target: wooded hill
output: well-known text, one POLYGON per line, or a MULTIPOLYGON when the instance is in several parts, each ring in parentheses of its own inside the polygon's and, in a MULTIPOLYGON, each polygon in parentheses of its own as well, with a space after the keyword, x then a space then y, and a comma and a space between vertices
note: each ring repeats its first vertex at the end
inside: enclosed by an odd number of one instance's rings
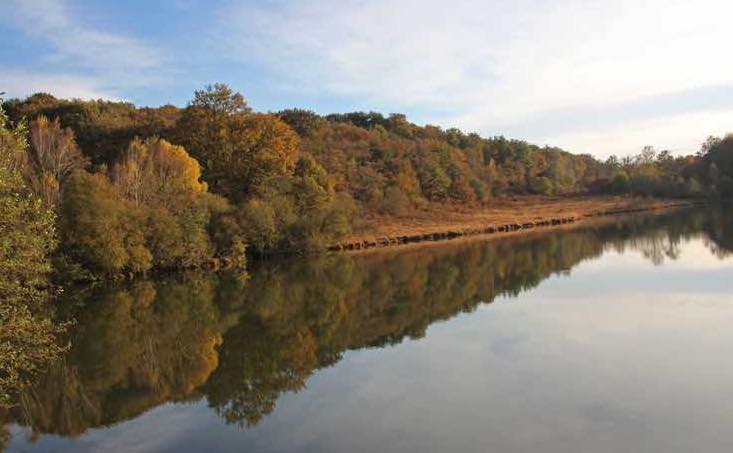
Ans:
POLYGON ((483 138, 474 133, 413 124, 403 115, 359 112, 321 116, 306 110, 292 109, 274 113, 254 113, 242 96, 220 83, 196 92, 188 106, 137 107, 125 102, 65 100, 44 93, 5 102, 6 128, 28 125, 23 131, 29 142, 12 151, 28 190, 56 214, 60 245, 57 265, 86 277, 141 272, 154 268, 194 267, 213 262, 243 265, 245 249, 253 253, 318 251, 359 226, 359 220, 369 213, 402 216, 434 204, 477 206, 490 204, 495 196, 533 194, 558 195, 604 193, 658 196, 728 198, 733 194, 733 138, 709 139, 697 154, 679 158, 647 147, 637 156, 600 161, 588 154, 575 155, 554 147, 542 147, 502 137, 483 138))

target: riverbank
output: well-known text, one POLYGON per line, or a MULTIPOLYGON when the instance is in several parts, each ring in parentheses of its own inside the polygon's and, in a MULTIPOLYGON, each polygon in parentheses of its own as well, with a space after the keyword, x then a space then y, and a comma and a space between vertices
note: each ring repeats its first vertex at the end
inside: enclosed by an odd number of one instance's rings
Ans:
POLYGON ((490 206, 472 209, 453 205, 438 205, 403 216, 382 216, 376 215, 366 218, 360 233, 354 234, 328 248, 332 251, 349 251, 383 247, 397 246, 419 242, 448 240, 466 236, 485 234, 498 235, 515 234, 540 228, 549 228, 581 222, 585 219, 610 215, 667 209, 701 204, 696 201, 600 196, 558 197, 524 196, 523 197, 499 198, 493 201, 490 206))

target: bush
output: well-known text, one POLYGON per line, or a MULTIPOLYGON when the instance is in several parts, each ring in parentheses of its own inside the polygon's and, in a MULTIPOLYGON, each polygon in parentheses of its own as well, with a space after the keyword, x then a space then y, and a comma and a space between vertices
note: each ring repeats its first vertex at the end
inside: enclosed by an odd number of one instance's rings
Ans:
POLYGON ((62 196, 60 229, 64 251, 94 272, 106 275, 115 275, 127 272, 139 272, 147 270, 152 266, 152 255, 144 245, 144 231, 145 219, 141 212, 121 198, 103 174, 90 174, 83 171, 78 171, 72 175, 62 196))
POLYGON ((530 189, 534 194, 549 195, 553 193, 554 187, 552 182, 549 178, 545 177, 536 177, 530 179, 530 189))
POLYGON ((629 194, 631 187, 631 182, 629 177, 627 173, 622 171, 616 174, 613 179, 611 183, 611 191, 616 194, 629 194))
POLYGON ((390 186, 385 190, 382 202, 382 210, 393 215, 402 215, 409 209, 411 205, 409 197, 402 192, 397 186, 390 186))
POLYGON ((257 198, 251 199, 240 206, 239 219, 248 243, 251 249, 258 253, 263 254, 277 247, 280 241, 281 230, 279 225, 278 216, 273 206, 267 200, 257 198))
POLYGON ((449 176, 441 167, 436 164, 432 164, 420 172, 420 184, 423 195, 430 200, 444 200, 448 195, 448 191, 452 182, 449 176))
POLYGON ((475 194, 478 201, 483 202, 487 201, 491 196, 489 187, 482 181, 479 179, 475 178, 470 181, 470 184, 475 194))

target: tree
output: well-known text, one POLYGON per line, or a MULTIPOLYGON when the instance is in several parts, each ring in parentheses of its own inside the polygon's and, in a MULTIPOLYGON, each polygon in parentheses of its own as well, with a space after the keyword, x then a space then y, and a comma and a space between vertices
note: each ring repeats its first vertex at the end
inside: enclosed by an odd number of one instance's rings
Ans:
POLYGON ((204 177, 214 191, 240 199, 244 198, 270 177, 291 175, 299 154, 299 140, 297 134, 284 122, 275 115, 251 114, 239 93, 234 94, 227 86, 217 85, 197 93, 193 102, 185 109, 177 126, 177 140, 204 166, 204 177))
POLYGON ((400 136, 407 138, 411 138, 414 134, 413 129, 413 125, 409 122, 404 114, 392 113, 387 120, 386 124, 387 125, 383 124, 387 129, 400 136))
POLYGON ((619 171, 614 177, 611 183, 611 189, 613 193, 620 194, 629 194, 631 187, 631 183, 630 179, 628 175, 625 171, 619 171))
MULTIPOLYGON (((709 163, 711 168, 714 164, 715 165, 719 178, 726 176, 730 178, 733 177, 733 135, 729 135, 724 138, 716 140, 709 140, 704 147, 706 153, 703 158, 705 162, 709 163)), ((710 172, 712 177, 713 170, 711 169, 710 172)))
POLYGON ((214 115, 224 114, 229 115, 243 113, 250 113, 251 110, 241 93, 235 92, 227 85, 222 83, 216 83, 213 85, 207 85, 204 89, 195 91, 193 100, 188 106, 197 109, 202 109, 209 114, 214 115))
POLYGON ((282 212, 276 213, 272 204, 266 200, 258 198, 254 198, 247 201, 244 205, 240 207, 240 221, 245 227, 249 245, 252 249, 258 253, 263 254, 277 248, 281 239, 282 229, 278 216, 283 214, 282 212))
POLYGON ((430 163, 426 168, 420 170, 420 183, 422 192, 429 200, 442 200, 446 198, 451 184, 451 179, 443 169, 438 165, 434 163, 430 163))
POLYGON ((68 128, 62 128, 58 119, 51 121, 46 116, 40 116, 30 123, 30 145, 24 155, 24 169, 28 180, 38 195, 43 199, 47 206, 58 206, 60 199, 60 191, 66 180, 73 171, 83 168, 88 164, 88 160, 77 146, 75 140, 73 131, 68 128))
POLYGON ((402 192, 398 186, 389 186, 385 191, 382 207, 387 213, 394 215, 402 215, 411 205, 409 197, 402 192))
POLYGON ((49 172, 57 181, 62 181, 74 171, 85 167, 88 163, 88 159, 82 154, 75 141, 74 132, 69 128, 62 128, 58 119, 51 121, 46 116, 41 116, 30 123, 30 146, 27 154, 29 163, 38 173, 49 172))
POLYGON ((278 251, 305 252, 322 250, 342 236, 350 232, 355 210, 353 200, 347 194, 335 192, 332 181, 325 169, 310 156, 305 156, 298 161, 294 176, 274 178, 264 187, 237 208, 238 222, 245 237, 252 250, 260 254, 267 254, 278 251))
POLYGON ((231 182, 241 187, 244 192, 249 192, 257 187, 272 177, 292 175, 300 152, 298 136, 286 124, 273 115, 265 115, 259 114, 242 118, 235 131, 235 135, 238 140, 235 144, 237 147, 230 156, 228 169, 224 172, 231 182))
POLYGON ((53 324, 44 313, 44 306, 49 297, 47 277, 51 269, 50 256, 56 246, 55 215, 27 185, 21 173, 21 162, 26 152, 25 131, 23 127, 11 128, 3 110, 0 105, 0 214, 0 298, 0 408, 10 405, 10 399, 42 365, 54 359, 63 349, 56 343, 56 335, 62 330, 53 324))
POLYGON ((297 133, 302 137, 306 137, 312 135, 319 126, 325 122, 319 115, 309 110, 297 109, 288 109, 278 112, 278 117, 287 124, 297 133))
POLYGON ((182 196, 205 192, 207 184, 200 182, 201 172, 198 162, 188 155, 184 147, 173 145, 164 140, 156 138, 150 138, 144 141, 137 139, 132 141, 121 161, 115 164, 111 173, 113 183, 125 197, 137 205, 144 204, 155 204, 171 207, 179 205, 182 196))
POLYGON ((645 146, 637 157, 636 159, 638 164, 649 164, 653 163, 656 157, 656 152, 653 146, 645 146))
POLYGON ((396 175, 394 177, 394 184, 402 193, 408 197, 413 197, 418 195, 420 190, 420 182, 411 163, 407 160, 400 161, 396 175))
POLYGON ((133 204, 146 220, 145 243, 152 256, 152 266, 166 268, 196 267, 208 260, 216 253, 220 257, 226 257, 231 264, 244 262, 241 256, 231 254, 241 254, 243 245, 237 243, 237 239, 233 237, 222 242, 224 249, 216 250, 209 234, 213 218, 222 215, 230 210, 230 206, 224 198, 207 192, 207 184, 200 181, 200 168, 198 162, 187 153, 185 149, 158 138, 153 137, 143 141, 136 139, 131 142, 124 156, 111 170, 112 181, 118 192, 133 204))
POLYGON ((53 211, 44 206, 41 201, 28 187, 21 174, 21 161, 26 151, 25 132, 22 127, 14 130, 9 127, 4 112, 0 108, 0 209, 0 273, 2 277, 0 287, 0 298, 4 303, 22 303, 25 299, 38 300, 50 269, 49 256, 56 247, 55 218, 53 211))
POLYGON ((698 180, 693 177, 688 180, 685 186, 685 196, 698 197, 704 195, 704 189, 702 185, 698 180))
POLYGON ((720 172, 716 163, 712 162, 708 168, 708 175, 707 173, 708 182, 713 186, 718 186, 720 179, 720 172))
POLYGON ((97 275, 114 276, 128 272, 133 273, 142 272, 151 268, 153 257, 145 245, 145 220, 144 213, 122 198, 104 174, 92 174, 82 171, 77 171, 70 178, 62 198, 60 227, 64 252, 97 275))
POLYGON ((548 195, 553 194, 554 186, 551 180, 546 177, 542 176, 540 177, 532 178, 530 181, 530 188, 533 193, 538 194, 544 195, 548 195))

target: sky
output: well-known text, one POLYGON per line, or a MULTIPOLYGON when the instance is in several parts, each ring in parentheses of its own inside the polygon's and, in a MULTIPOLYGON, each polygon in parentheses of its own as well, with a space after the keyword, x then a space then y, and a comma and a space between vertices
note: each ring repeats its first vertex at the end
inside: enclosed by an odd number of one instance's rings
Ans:
POLYGON ((405 113, 412 122, 458 128, 487 136, 502 135, 601 157, 634 154, 647 144, 679 154, 694 153, 708 136, 733 132, 733 60, 728 53, 733 2, 721 0, 454 0, 448 1, 426 0, 160 0, 0 0, 0 90, 5 98, 22 97, 41 91, 64 97, 117 99, 152 106, 170 103, 184 107, 195 91, 209 83, 224 82, 243 94, 255 110, 272 111, 294 107, 310 109, 322 114, 360 110, 405 113))

